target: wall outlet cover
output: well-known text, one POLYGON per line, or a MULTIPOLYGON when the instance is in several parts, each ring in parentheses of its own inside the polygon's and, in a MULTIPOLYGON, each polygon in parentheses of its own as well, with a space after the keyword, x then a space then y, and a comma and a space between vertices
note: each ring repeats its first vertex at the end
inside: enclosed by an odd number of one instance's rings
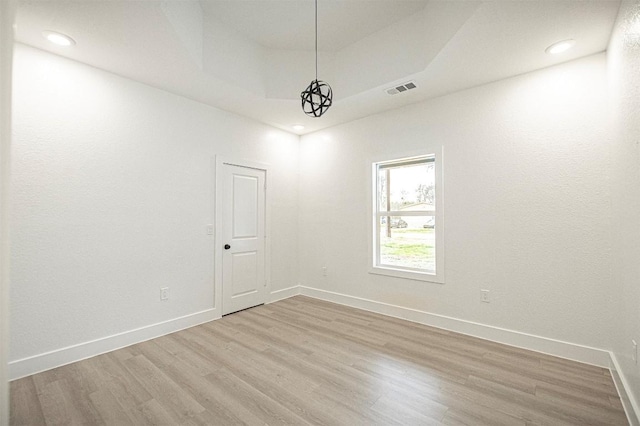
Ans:
POLYGON ((169 299, 169 287, 164 287, 160 289, 160 299, 164 301, 169 299))

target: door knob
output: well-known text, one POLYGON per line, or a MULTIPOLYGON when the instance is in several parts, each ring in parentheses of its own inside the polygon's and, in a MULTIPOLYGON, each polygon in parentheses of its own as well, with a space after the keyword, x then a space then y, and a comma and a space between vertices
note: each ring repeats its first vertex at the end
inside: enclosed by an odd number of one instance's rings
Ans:
POLYGON ((232 247, 228 244, 225 244, 224 249, 227 250, 231 248, 232 247))

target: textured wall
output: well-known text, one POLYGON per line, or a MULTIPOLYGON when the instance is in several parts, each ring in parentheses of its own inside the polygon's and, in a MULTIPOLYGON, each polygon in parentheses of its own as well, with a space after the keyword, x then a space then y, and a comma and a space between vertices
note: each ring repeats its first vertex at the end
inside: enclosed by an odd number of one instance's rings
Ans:
POLYGON ((303 137, 300 154, 300 230, 300 276, 303 285, 580 344, 609 349, 611 296, 610 205, 608 177, 610 173, 605 54, 601 54, 352 122, 303 137), (392 157, 420 149, 437 152, 444 145, 444 201, 446 281, 445 285, 367 274, 369 158, 392 157), (491 290, 491 304, 480 303, 480 288, 491 290), (327 277, 322 276, 321 267, 327 266, 327 277))
POLYGON ((632 358, 632 339, 640 343, 640 147, 640 0, 623 2, 608 51, 609 75, 611 86, 611 104, 614 122, 614 136, 612 143, 613 174, 611 180, 613 215, 613 279, 618 303, 610 316, 617 321, 611 331, 614 338, 613 350, 632 393, 631 397, 635 399, 636 407, 640 407, 640 367, 632 358))
POLYGON ((13 26, 16 1, 11 0, 0 2, 0 425, 9 425, 9 393, 7 364, 9 359, 8 343, 9 339, 9 231, 9 203, 10 177, 9 172, 11 140, 11 102, 12 82, 13 26))
POLYGON ((206 233, 206 225, 213 222, 212 156, 216 155, 271 164, 269 180, 272 190, 272 291, 297 285, 297 212, 298 137, 249 120, 59 57, 18 44, 15 59, 14 148, 12 234, 12 310, 11 357, 12 361, 213 308, 213 240, 206 233), (160 302, 159 287, 170 286, 170 301, 160 302))

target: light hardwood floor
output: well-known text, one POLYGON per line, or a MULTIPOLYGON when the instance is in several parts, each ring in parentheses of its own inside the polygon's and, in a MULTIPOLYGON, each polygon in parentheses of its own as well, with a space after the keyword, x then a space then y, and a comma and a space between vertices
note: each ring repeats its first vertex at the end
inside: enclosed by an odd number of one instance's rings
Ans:
POLYGON ((626 417, 608 370, 524 350, 302 296, 239 312, 209 323, 11 382, 11 425, 69 424, 156 425, 308 424, 339 425, 383 424, 388 425, 627 425, 626 417))

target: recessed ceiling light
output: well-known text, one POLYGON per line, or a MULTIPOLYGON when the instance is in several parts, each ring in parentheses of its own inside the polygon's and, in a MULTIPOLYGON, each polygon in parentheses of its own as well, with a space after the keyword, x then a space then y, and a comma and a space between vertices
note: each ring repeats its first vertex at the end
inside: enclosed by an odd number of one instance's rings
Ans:
POLYGON ((297 125, 293 125, 292 128, 296 131, 301 131, 305 129, 305 127, 304 125, 296 124, 297 125))
POLYGON ((571 39, 567 39, 569 40, 565 40, 557 42, 549 46, 545 51, 546 53, 556 55, 554 54, 559 54, 569 49, 575 45, 575 40, 571 39))
POLYGON ((45 38, 51 42, 57 45, 66 47, 68 46, 75 45, 75 41, 70 37, 64 34, 57 32, 47 30, 42 33, 45 38))

